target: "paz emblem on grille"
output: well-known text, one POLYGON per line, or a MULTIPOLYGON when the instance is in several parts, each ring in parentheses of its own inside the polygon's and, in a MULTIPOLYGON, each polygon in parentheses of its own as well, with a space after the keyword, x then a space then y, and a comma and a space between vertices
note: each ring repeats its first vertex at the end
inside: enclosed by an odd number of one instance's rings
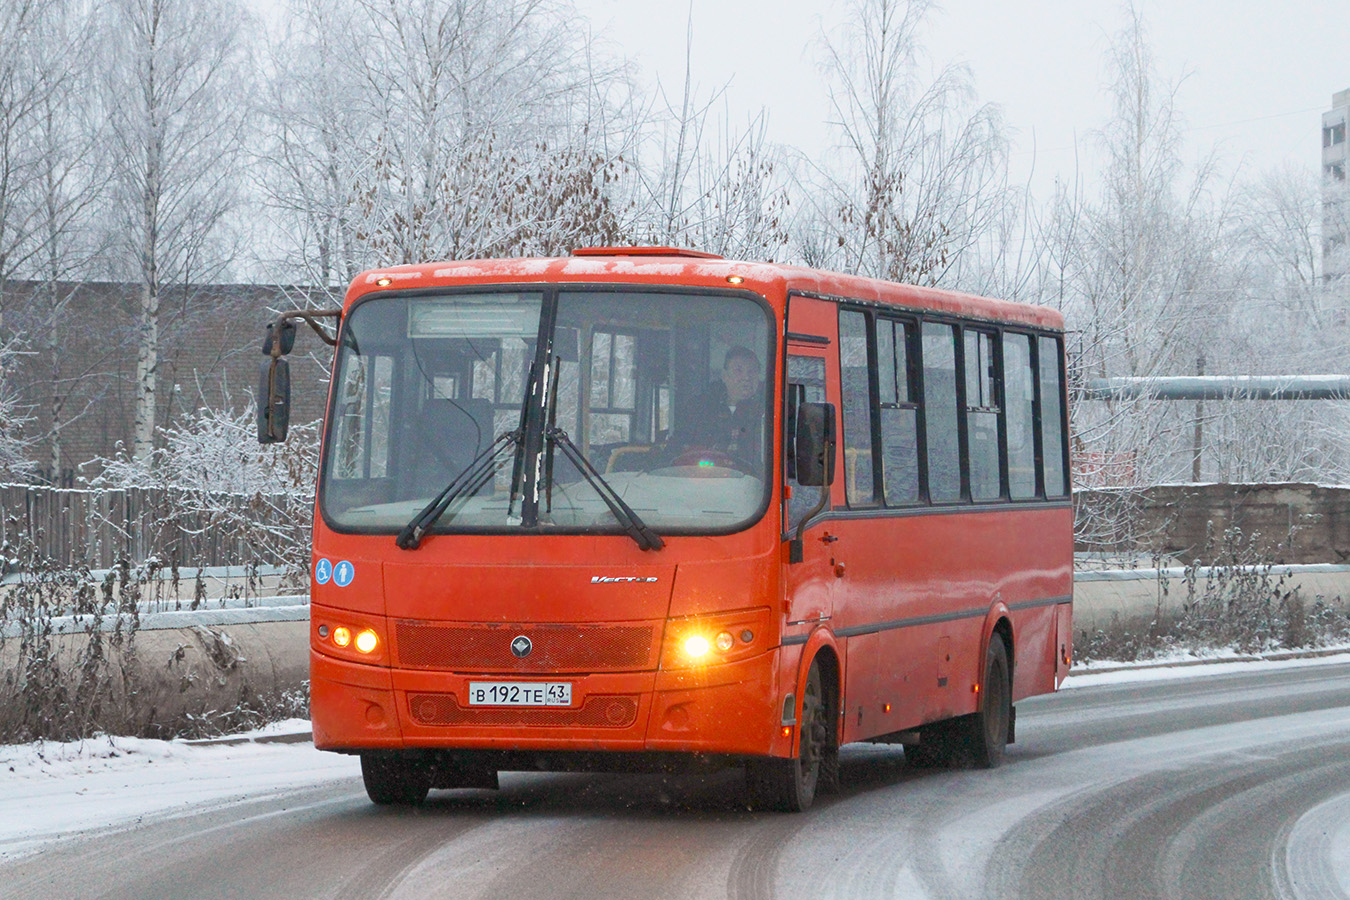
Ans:
POLYGON ((512 640, 511 645, 511 650, 514 656, 518 658, 523 658, 529 655, 532 649, 532 642, 526 635, 519 635, 512 640))

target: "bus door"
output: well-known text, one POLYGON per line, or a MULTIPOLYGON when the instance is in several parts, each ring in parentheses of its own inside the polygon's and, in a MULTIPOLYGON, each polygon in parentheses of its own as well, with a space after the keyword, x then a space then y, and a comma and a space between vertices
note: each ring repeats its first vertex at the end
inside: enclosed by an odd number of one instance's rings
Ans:
POLYGON ((784 536, 789 548, 784 578, 786 621, 784 643, 803 643, 817 627, 832 627, 836 586, 843 568, 827 517, 833 498, 821 505, 822 493, 832 489, 799 484, 792 466, 797 406, 803 402, 829 402, 838 405, 838 386, 831 383, 837 376, 837 366, 829 363, 834 341, 834 305, 795 296, 791 299, 787 346, 784 422, 785 498, 782 513, 784 536), (800 525, 809 517, 799 543, 795 541, 800 525))

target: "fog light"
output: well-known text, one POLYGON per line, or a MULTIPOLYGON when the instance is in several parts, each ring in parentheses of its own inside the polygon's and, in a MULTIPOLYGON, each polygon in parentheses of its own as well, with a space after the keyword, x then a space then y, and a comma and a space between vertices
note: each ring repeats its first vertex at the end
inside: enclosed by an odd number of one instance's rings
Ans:
POLYGON ((752 631, 748 629, 746 629, 740 632, 740 639, 745 643, 750 643, 754 640, 754 635, 752 631))
POLYGON ((329 634, 329 627, 325 624, 319 625, 317 630, 319 638, 327 638, 329 634))
POLYGON ((733 648, 735 639, 731 633, 725 631, 718 633, 714 640, 716 648, 722 652, 728 652, 733 648))
POLYGON ((350 630, 342 625, 333 630, 332 635, 332 639, 334 644, 339 647, 347 647, 351 642, 352 636, 350 630))
POLYGON ((684 651, 689 657, 696 658, 700 658, 708 654, 711 648, 707 639, 699 635, 695 635, 687 638, 684 643, 684 651))
POLYGON ((372 653, 376 648, 378 644, 378 639, 376 634, 371 630, 364 630, 357 635, 355 642, 356 649, 360 652, 367 654, 372 653))

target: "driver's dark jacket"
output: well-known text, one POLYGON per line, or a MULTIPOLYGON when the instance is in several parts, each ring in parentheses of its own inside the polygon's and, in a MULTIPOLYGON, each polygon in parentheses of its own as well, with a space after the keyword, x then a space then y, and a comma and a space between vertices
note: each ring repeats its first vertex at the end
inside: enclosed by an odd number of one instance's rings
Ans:
POLYGON ((762 449, 760 443, 763 428, 764 398, 757 392, 755 396, 736 405, 734 410, 728 402, 725 385, 718 381, 711 385, 699 407, 701 414, 678 439, 680 444, 690 447, 701 447, 718 450, 747 459, 758 459, 762 449))

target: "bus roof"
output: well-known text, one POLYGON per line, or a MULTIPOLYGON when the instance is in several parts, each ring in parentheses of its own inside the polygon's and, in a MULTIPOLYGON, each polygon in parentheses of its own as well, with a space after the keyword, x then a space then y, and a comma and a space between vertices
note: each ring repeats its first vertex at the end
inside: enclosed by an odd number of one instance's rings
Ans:
POLYGON ((1049 308, 797 266, 725 259, 701 252, 667 247, 580 248, 570 257, 494 259, 437 262, 372 269, 357 275, 346 296, 347 305, 368 293, 384 289, 405 290, 451 286, 520 283, 605 282, 664 285, 675 284, 706 288, 725 288, 729 285, 758 291, 770 297, 788 292, 871 303, 1063 330, 1063 316, 1049 308))

